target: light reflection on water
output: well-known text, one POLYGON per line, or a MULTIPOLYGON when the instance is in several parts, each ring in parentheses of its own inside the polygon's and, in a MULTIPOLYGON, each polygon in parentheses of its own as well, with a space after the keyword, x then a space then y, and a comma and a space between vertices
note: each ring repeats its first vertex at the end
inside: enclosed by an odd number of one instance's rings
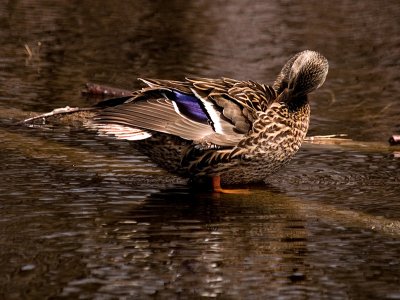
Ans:
POLYGON ((110 299, 114 297, 151 298, 191 298, 195 297, 248 298, 399 298, 400 210, 399 162, 385 146, 386 138, 398 128, 398 52, 399 6, 394 0, 383 7, 379 2, 354 3, 350 1, 289 3, 202 1, 188 3, 181 1, 137 1, 119 6, 108 2, 100 7, 96 1, 84 1, 79 4, 19 1, 0 8, 1 39, 0 60, 0 231, 0 296, 7 299, 64 297, 75 298, 80 297, 110 299), (215 195, 190 189, 184 180, 165 173, 124 142, 101 139, 75 128, 24 128, 10 125, 31 111, 47 111, 59 106, 85 106, 87 100, 78 96, 82 85, 88 79, 124 87, 138 86, 132 81, 136 76, 180 79, 186 75, 211 76, 228 76, 271 83, 285 59, 294 52, 306 48, 317 49, 329 58, 331 68, 325 87, 313 96, 311 134, 348 133, 350 138, 378 142, 380 147, 360 147, 305 145, 292 163, 261 186, 253 187, 249 196, 215 195), (25 43, 37 54, 30 59, 23 48, 25 43))

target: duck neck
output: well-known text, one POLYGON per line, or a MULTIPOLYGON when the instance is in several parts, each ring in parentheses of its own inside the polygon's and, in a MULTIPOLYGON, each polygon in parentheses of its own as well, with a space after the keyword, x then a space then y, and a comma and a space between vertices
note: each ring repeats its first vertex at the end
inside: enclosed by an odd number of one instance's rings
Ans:
POLYGON ((302 95, 296 96, 294 97, 290 95, 287 89, 286 89, 280 94, 281 99, 280 101, 286 104, 289 110, 293 112, 300 110, 303 107, 308 103, 308 99, 307 95, 302 95))

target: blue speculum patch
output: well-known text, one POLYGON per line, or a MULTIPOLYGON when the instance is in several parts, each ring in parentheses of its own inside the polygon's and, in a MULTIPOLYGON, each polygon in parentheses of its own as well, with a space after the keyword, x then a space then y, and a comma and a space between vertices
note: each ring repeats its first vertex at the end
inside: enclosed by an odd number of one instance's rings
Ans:
POLYGON ((197 97, 187 94, 176 91, 171 91, 166 93, 166 96, 171 100, 175 101, 178 107, 180 112, 185 116, 194 121, 205 124, 209 124, 209 118, 204 108, 197 97))

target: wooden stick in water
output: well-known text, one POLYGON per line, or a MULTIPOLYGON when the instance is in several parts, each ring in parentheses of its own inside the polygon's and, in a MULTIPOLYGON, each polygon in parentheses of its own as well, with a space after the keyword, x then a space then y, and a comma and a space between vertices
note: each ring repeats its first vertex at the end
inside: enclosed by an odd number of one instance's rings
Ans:
POLYGON ((116 88, 104 85, 92 83, 86 83, 86 89, 82 91, 83 96, 84 95, 90 96, 111 97, 121 97, 128 96, 132 94, 132 91, 124 89, 116 88))

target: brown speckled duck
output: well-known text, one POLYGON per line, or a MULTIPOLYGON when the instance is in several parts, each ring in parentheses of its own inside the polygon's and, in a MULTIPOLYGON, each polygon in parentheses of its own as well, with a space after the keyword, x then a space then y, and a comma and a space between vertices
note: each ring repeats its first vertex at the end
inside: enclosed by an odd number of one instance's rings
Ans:
POLYGON ((105 100, 91 109, 94 114, 89 126, 96 129, 100 134, 133 141, 136 148, 148 156, 160 166, 173 173, 196 180, 205 177, 212 178, 213 190, 217 192, 230 192, 222 189, 220 184, 240 184, 262 181, 289 161, 298 150, 307 133, 310 117, 310 108, 307 95, 321 86, 324 82, 328 72, 328 60, 318 52, 306 50, 295 54, 283 67, 273 85, 269 86, 251 81, 242 81, 226 78, 213 79, 199 78, 188 78, 184 81, 141 79, 147 86, 127 97, 105 100))

